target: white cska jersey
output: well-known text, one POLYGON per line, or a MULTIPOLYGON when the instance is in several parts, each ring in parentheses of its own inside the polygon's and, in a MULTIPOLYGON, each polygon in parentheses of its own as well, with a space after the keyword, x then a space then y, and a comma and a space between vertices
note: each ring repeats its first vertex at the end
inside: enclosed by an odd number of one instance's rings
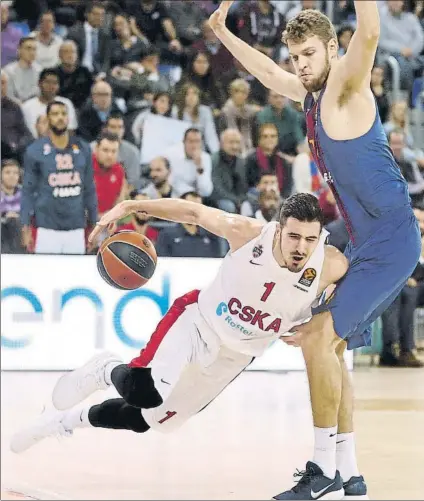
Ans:
POLYGON ((260 356, 272 342, 288 332, 292 327, 308 320, 311 315, 311 308, 317 297, 320 277, 323 268, 325 253, 325 243, 328 232, 323 228, 318 245, 302 270, 296 273, 280 267, 273 256, 273 241, 279 223, 272 222, 265 225, 260 235, 246 244, 235 252, 229 252, 224 259, 216 277, 212 283, 200 292, 198 303, 201 315, 208 325, 231 350, 253 356, 260 356))

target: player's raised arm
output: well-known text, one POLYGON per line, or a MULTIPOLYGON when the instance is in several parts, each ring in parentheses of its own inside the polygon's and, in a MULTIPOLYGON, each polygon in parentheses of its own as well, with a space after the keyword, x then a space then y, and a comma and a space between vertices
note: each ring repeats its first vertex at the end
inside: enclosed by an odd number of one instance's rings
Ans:
POLYGON ((351 40, 347 51, 340 62, 338 74, 342 82, 351 84, 348 86, 356 90, 360 89, 363 85, 369 87, 372 67, 373 67, 380 34, 380 18, 376 0, 355 0, 355 5, 357 21, 357 28, 351 40))
POLYGON ((103 216, 89 237, 89 241, 93 242, 102 231, 119 220, 135 212, 141 212, 156 218, 182 223, 199 225, 215 235, 226 238, 233 252, 260 234, 263 224, 255 219, 229 213, 192 202, 179 199, 160 199, 156 200, 125 201, 118 204, 110 211, 103 216))
POLYGON ((211 16, 209 20, 210 25, 216 35, 236 59, 241 62, 246 69, 254 76, 261 81, 264 86, 297 102, 303 102, 306 95, 306 91, 297 77, 281 68, 271 59, 257 50, 253 48, 230 32, 225 24, 228 11, 233 1, 222 1, 220 6, 211 16))

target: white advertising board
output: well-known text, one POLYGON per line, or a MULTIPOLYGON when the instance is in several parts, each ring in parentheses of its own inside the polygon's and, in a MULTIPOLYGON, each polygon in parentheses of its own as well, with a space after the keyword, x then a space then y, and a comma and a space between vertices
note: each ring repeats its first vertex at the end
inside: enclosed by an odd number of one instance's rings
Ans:
MULTIPOLYGON (((73 369, 84 363, 98 350, 109 350, 122 356, 123 360, 132 360, 148 340, 158 322, 176 298, 191 290, 202 288, 212 281, 220 264, 220 260, 208 259, 160 259, 154 276, 144 288, 128 292, 116 290, 105 283, 98 274, 94 256, 1 255, 1 370, 66 370, 73 369)), ((250 368, 254 370, 305 370, 301 351, 277 340, 250 368)), ((348 364, 352 368, 352 353, 348 357, 348 364)))

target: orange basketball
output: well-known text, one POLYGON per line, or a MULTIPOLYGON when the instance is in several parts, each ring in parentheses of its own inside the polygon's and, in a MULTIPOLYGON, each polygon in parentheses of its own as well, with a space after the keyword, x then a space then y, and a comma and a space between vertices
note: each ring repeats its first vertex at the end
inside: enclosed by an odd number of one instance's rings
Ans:
POLYGON ((134 231, 122 231, 115 234, 103 241, 99 249, 97 256, 97 264, 98 270, 102 278, 110 285, 116 288, 124 290, 134 290, 146 284, 153 275, 156 267, 157 259, 157 254, 153 243, 143 235, 134 231))

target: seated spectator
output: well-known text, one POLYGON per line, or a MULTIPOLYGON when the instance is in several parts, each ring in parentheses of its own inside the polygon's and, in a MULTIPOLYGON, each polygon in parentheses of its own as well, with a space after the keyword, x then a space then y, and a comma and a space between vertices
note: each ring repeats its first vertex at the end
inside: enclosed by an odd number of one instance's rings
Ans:
POLYGON ((181 88, 175 98, 175 104, 172 110, 172 117, 181 120, 191 123, 195 127, 202 132, 207 150, 212 154, 219 150, 219 141, 212 113, 209 107, 200 104, 200 92, 199 88, 191 84, 184 84, 181 88))
POLYGON ((201 132, 195 128, 190 128, 186 130, 183 143, 176 145, 169 149, 164 155, 169 161, 171 168, 171 175, 170 182, 173 188, 173 196, 180 197, 181 195, 190 191, 194 191, 202 197, 207 197, 211 195, 213 188, 211 173, 212 168, 210 155, 202 150, 202 139, 201 132))
POLYGON ((198 40, 192 45, 192 49, 197 51, 206 53, 209 55, 211 68, 211 72, 215 80, 222 80, 222 85, 224 89, 227 89, 231 80, 226 80, 222 79, 223 75, 228 74, 233 69, 234 61, 235 61, 232 55, 217 37, 209 25, 209 23, 206 19, 202 25, 202 38, 198 40))
POLYGON ((220 114, 220 109, 223 105, 225 101, 225 94, 222 88, 219 80, 215 79, 212 73, 209 58, 209 54, 206 52, 197 51, 195 52, 191 52, 187 64, 187 68, 183 74, 181 79, 178 84, 177 89, 186 84, 191 84, 200 89, 200 103, 210 107, 215 115, 220 114))
MULTIPOLYGON (((219 238, 199 226, 191 224, 178 224, 171 227, 162 229, 159 234, 156 244, 156 249, 159 256, 164 257, 190 257, 213 258, 221 257, 220 245, 219 238)), ((196 203, 202 203, 202 199, 200 195, 195 192, 189 192, 182 195, 181 198, 188 201, 196 203)))
POLYGON ((253 144, 254 118, 257 111, 257 107, 247 103, 250 91, 250 85, 245 81, 241 79, 237 79, 230 83, 230 97, 227 101, 222 109, 222 113, 219 120, 220 124, 218 128, 222 131, 228 128, 234 129, 235 128, 239 130, 242 136, 242 156, 246 157, 249 152, 253 149, 253 144))
POLYGON ((384 123, 386 122, 388 118, 390 105, 386 90, 384 86, 385 74, 384 66, 380 65, 375 65, 372 70, 371 75, 371 89, 374 95, 376 100, 381 122, 384 123))
POLYGON ((169 181, 170 173, 170 164, 167 158, 163 157, 157 157, 151 161, 149 165, 151 182, 140 191, 150 199, 171 198, 172 194, 172 187, 169 181))
MULTIPOLYGON (((122 80, 114 83, 114 87, 118 86, 120 89, 124 89, 128 86, 129 95, 128 98, 128 106, 132 109, 140 109, 146 100, 145 95, 150 94, 154 95, 159 92, 168 92, 171 88, 171 83, 168 77, 159 73, 159 51, 151 45, 143 54, 139 62, 134 62, 126 64, 126 69, 131 71, 131 75, 127 84, 122 80)), ((116 74, 113 71, 112 75, 116 74)))
POLYGON ((413 136, 410 130, 409 117, 409 110, 407 100, 400 100, 392 103, 389 116, 389 120, 384 125, 384 129, 387 135, 394 129, 400 129, 404 132, 405 138, 405 149, 404 154, 407 159, 412 161, 416 160, 421 168, 424 168, 424 151, 415 149, 413 136))
POLYGON ((1 134, 2 158, 17 158, 22 155, 26 147, 33 139, 31 132, 27 129, 21 107, 18 102, 9 98, 7 94, 8 78, 5 72, 2 69, 1 76, 1 134))
POLYGON ((99 81, 92 86, 91 93, 91 97, 83 107, 80 112, 79 119, 79 127, 78 131, 79 135, 87 141, 90 142, 97 139, 109 115, 120 112, 119 108, 113 99, 112 90, 111 86, 105 82, 99 81))
POLYGON ((251 3, 244 9, 245 13, 239 21, 239 37, 251 46, 270 57, 278 46, 282 44, 282 35, 285 28, 285 19, 271 3, 269 0, 260 0, 257 2, 251 3))
POLYGON ((22 36, 22 32, 11 24, 9 21, 9 5, 3 2, 1 4, 1 66, 3 67, 15 61, 20 40, 22 36))
POLYGON ((317 195, 319 194, 323 187, 323 181, 309 148, 308 139, 306 138, 302 147, 302 151, 296 156, 293 165, 293 171, 294 193, 309 193, 317 195))
POLYGON ((48 137, 49 133, 49 127, 47 115, 40 115, 37 120, 36 123, 36 128, 37 138, 46 137, 48 137))
MULTIPOLYGON (((123 139, 125 132, 125 122, 122 114, 118 113, 114 113, 109 116, 102 132, 108 132, 117 136, 120 142, 117 161, 124 169, 129 191, 140 188, 141 183, 141 167, 139 163, 139 150, 131 143, 123 139)), ((91 143, 92 150, 95 151, 97 144, 97 140, 91 143)))
POLYGON ((255 212, 254 217, 261 222, 266 223, 273 221, 277 221, 279 218, 280 196, 276 192, 272 190, 262 191, 259 194, 259 209, 255 212))
POLYGON ((424 178, 417 164, 414 160, 411 160, 405 156, 405 136, 402 130, 398 129, 394 129, 389 133, 388 138, 390 148, 392 149, 393 155, 405 179, 408 183, 408 187, 413 207, 421 209, 424 209, 424 178))
POLYGON ((160 92, 154 95, 152 106, 148 109, 140 112, 136 117, 133 123, 131 128, 132 136, 136 145, 141 146, 142 140, 143 129, 144 123, 146 119, 150 114, 154 114, 161 115, 165 117, 169 117, 171 113, 171 95, 167 92, 160 92))
POLYGON ((115 16, 113 23, 113 30, 116 36, 116 38, 111 41, 110 50, 110 67, 122 66, 128 63, 140 61, 148 46, 147 40, 144 42, 139 38, 131 33, 131 30, 129 20, 123 13, 120 13, 115 16))
POLYGON ((0 205, 1 227, 1 249, 2 253, 19 253, 23 252, 21 241, 20 208, 21 204, 22 189, 19 185, 20 173, 20 168, 18 163, 13 160, 4 160, 1 166, 1 182, 0 205))
POLYGON ((164 3, 156 0, 134 0, 130 6, 129 10, 132 33, 142 39, 147 39, 149 43, 156 47, 160 50, 161 60, 168 63, 179 64, 181 59, 182 47, 181 43, 178 39, 175 27, 169 15, 168 9, 164 3))
POLYGON ((125 199, 127 192, 127 186, 125 176, 125 172, 122 166, 118 161, 119 139, 117 135, 107 132, 103 132, 99 138, 93 156, 93 169, 98 205, 98 214, 100 219, 105 212, 109 212, 116 204, 125 199))
POLYGON ((352 37, 355 31, 351 25, 345 24, 340 27, 337 32, 337 35, 339 47, 338 53, 339 57, 343 56, 346 53, 352 37))
POLYGON ((168 13, 175 27, 177 38, 179 39, 183 46, 189 46, 194 42, 200 38, 202 24, 206 17, 205 13, 198 4, 198 2, 188 2, 184 0, 174 0, 169 4, 168 13))
POLYGON ((60 83, 60 95, 65 98, 69 99, 74 105, 77 110, 81 108, 90 96, 90 92, 93 84, 93 78, 89 70, 85 67, 80 65, 78 61, 77 47, 74 41, 70 40, 66 40, 61 46, 59 52, 60 63, 57 69, 60 83))
POLYGON ((78 48, 78 58, 82 65, 88 69, 92 74, 97 75, 106 74, 109 68, 110 46, 110 36, 101 29, 104 23, 105 17, 105 8, 102 3, 94 1, 87 4, 85 12, 86 20, 84 23, 79 23, 71 27, 68 32, 67 38, 74 41, 78 48))
POLYGON ((246 178, 249 189, 256 186, 261 176, 261 173, 267 172, 271 172, 276 174, 278 180, 279 192, 283 198, 287 198, 291 194, 293 186, 292 171, 291 165, 287 162, 281 153, 278 149, 278 132, 277 128, 273 123, 262 125, 259 130, 259 144, 255 151, 246 158, 246 178))
MULTIPOLYGON (((157 229, 153 227, 149 224, 151 217, 142 213, 136 213, 131 214, 128 220, 121 221, 118 225, 117 230, 120 231, 135 231, 145 236, 154 243, 156 242, 159 233, 157 229)), ((129 197, 132 200, 147 200, 150 198, 144 193, 142 193, 138 190, 134 190, 130 192, 129 197)))
POLYGON ((214 189, 211 198, 219 209, 232 213, 239 213, 241 205, 246 198, 247 188, 245 166, 245 161, 241 157, 241 133, 236 129, 227 129, 221 133, 221 149, 212 155, 212 180, 214 189))
POLYGON ((78 127, 75 109, 71 101, 61 96, 57 96, 59 89, 59 78, 56 69, 52 68, 42 70, 39 79, 39 96, 29 99, 22 105, 22 109, 27 127, 36 139, 37 135, 36 126, 37 119, 42 115, 45 115, 47 110, 47 106, 54 101, 59 101, 64 103, 68 107, 69 124, 69 128, 72 134, 78 127))
POLYGON ((42 69, 56 67, 59 63, 59 50, 63 41, 61 37, 54 32, 55 28, 55 17, 52 11, 46 11, 41 15, 39 23, 39 30, 30 34, 36 41, 37 46, 36 55, 36 62, 40 65, 42 69))
POLYGON ((382 315, 382 325, 383 348, 380 357, 380 366, 387 367, 400 367, 419 368, 424 367, 424 363, 417 358, 414 352, 415 348, 414 325, 414 313, 417 306, 419 290, 417 280, 411 277, 396 299, 382 315), (399 343, 400 352, 398 357, 395 353, 395 345, 399 343))
POLYGON ((272 123, 277 127, 279 140, 279 150, 291 157, 286 157, 287 161, 292 163, 295 157, 299 152, 304 141, 304 137, 300 117, 298 112, 292 108, 287 99, 274 91, 269 90, 269 104, 256 115, 256 120, 257 126, 267 123, 272 123))
POLYGON ((38 91, 38 81, 41 68, 35 61, 36 57, 36 50, 37 45, 35 39, 28 37, 22 37, 18 46, 18 60, 7 65, 3 69, 8 78, 8 96, 17 100, 23 102, 37 95, 38 91))
POLYGON ((387 2, 387 8, 380 11, 381 23, 381 30, 379 42, 379 48, 382 53, 391 55, 395 57, 400 65, 401 77, 401 87, 407 91, 411 90, 415 73, 423 68, 424 58, 420 55, 424 47, 424 36, 423 29, 417 17, 413 12, 403 12, 404 2, 392 0, 387 2))
MULTIPOLYGON (((254 189, 251 189, 248 191, 246 200, 242 203, 241 210, 241 215, 248 217, 254 217, 255 213, 259 210, 259 199, 260 193, 264 192, 273 191, 278 194, 279 192, 278 180, 276 175, 271 172, 265 172, 261 174, 259 181, 254 189)), ((281 205, 281 198, 278 204, 281 205)))

